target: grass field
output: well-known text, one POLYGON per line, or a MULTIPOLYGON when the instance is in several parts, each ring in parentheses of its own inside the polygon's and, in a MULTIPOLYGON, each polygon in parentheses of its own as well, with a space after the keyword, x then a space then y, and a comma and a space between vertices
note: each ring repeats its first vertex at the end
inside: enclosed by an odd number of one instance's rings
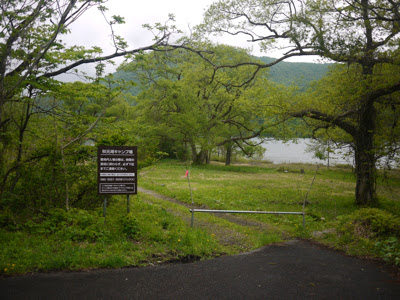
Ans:
MULTIPOLYGON (((190 183, 195 206, 210 209, 277 211, 302 212, 304 203, 306 226, 302 226, 302 215, 263 215, 241 214, 240 219, 256 221, 271 225, 271 232, 279 232, 282 237, 291 237, 310 238, 344 251, 349 254, 367 257, 386 257, 388 261, 400 264, 399 222, 400 208, 400 170, 386 172, 380 171, 377 182, 377 192, 379 199, 379 205, 372 215, 365 213, 370 219, 360 220, 358 214, 361 209, 354 204, 355 178, 352 168, 338 167, 329 168, 322 166, 296 164, 284 165, 275 165, 269 164, 224 166, 220 164, 197 166, 185 166, 173 160, 168 160, 142 171, 140 178, 140 185, 186 203, 191 203, 191 198, 188 181, 185 176, 187 168, 190 172, 190 183), (350 226, 354 232, 343 233, 350 226), (390 246, 382 250, 384 244, 390 244, 390 246), (358 224, 355 229, 348 224, 358 224), (389 214, 381 215, 381 211, 389 214)), ((198 212, 195 218, 200 217, 198 212)))
MULTIPOLYGON (((351 169, 319 167, 318 171, 316 165, 269 165, 251 166, 244 165, 226 166, 218 165, 190 166, 190 180, 194 201, 197 206, 204 206, 215 209, 252 210, 279 211, 302 211, 305 198, 308 192, 305 209, 307 215, 306 220, 308 230, 315 230, 326 227, 326 223, 333 221, 339 216, 350 213, 358 208, 354 203, 355 178, 351 169), (315 180, 311 187, 314 176, 315 180)), ((141 186, 180 200, 187 203, 191 201, 187 178, 185 176, 185 167, 173 160, 162 163, 142 171, 139 180, 141 186)), ((399 174, 393 173, 391 180, 383 182, 378 186, 378 191, 382 208, 390 211, 397 215, 400 215, 400 202, 392 199, 399 199, 400 193, 399 174)), ((280 224, 291 232, 302 233, 301 229, 302 219, 298 216, 245 215, 244 217, 280 224)))
POLYGON ((382 258, 392 264, 400 265, 400 203, 400 172, 392 171, 378 177, 379 210, 362 210, 354 204, 355 178, 351 169, 318 167, 314 165, 273 165, 269 164, 224 166, 216 163, 202 166, 184 166, 175 160, 164 160, 153 166, 141 170, 138 181, 140 187, 157 192, 158 196, 143 192, 131 197, 130 215, 126 211, 126 198, 122 196, 112 197, 107 212, 107 221, 105 225, 101 207, 96 211, 73 210, 68 212, 59 209, 51 211, 44 217, 36 217, 23 224, 12 223, 12 216, 6 212, 0 213, 0 220, 4 227, 0 229, 0 274, 5 276, 30 272, 57 270, 74 270, 98 268, 114 268, 164 263, 174 261, 189 261, 233 254, 254 249, 270 243, 275 243, 294 238, 310 238, 351 254, 366 257, 382 258), (301 215, 220 215, 195 213, 194 228, 190 228, 191 216, 189 209, 192 205, 188 179, 184 176, 188 170, 195 207, 215 209, 280 211, 302 212, 305 201, 306 225, 304 229, 301 215))

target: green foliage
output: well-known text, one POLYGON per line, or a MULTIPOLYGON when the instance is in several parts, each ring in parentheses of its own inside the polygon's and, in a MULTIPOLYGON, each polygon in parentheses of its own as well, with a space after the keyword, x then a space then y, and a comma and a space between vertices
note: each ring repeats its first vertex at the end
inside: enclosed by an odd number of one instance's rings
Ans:
MULTIPOLYGON (((131 94, 133 96, 137 96, 142 90, 140 86, 136 84, 139 82, 139 74, 135 72, 131 71, 129 72, 121 70, 119 70, 113 74, 114 78, 126 81, 131 81, 135 83, 135 84, 129 87, 126 91, 126 92, 131 94)), ((133 105, 136 103, 130 103, 133 105)))
POLYGON ((342 219, 338 228, 337 229, 340 234, 346 235, 351 234, 354 238, 379 239, 386 238, 391 236, 400 237, 400 219, 388 212, 375 208, 364 208, 358 210, 342 219))
POLYGON ((138 222, 132 213, 130 213, 130 214, 122 218, 121 217, 122 232, 129 238, 130 238, 134 239, 139 233, 139 229, 138 222))
MULTIPOLYGON (((325 63, 321 64, 311 63, 296 63, 283 61, 271 67, 269 73, 269 79, 277 83, 287 86, 293 85, 297 85, 303 90, 307 89, 313 81, 319 80, 325 76, 329 68, 332 64, 325 63)), ((266 63, 270 63, 276 59, 264 56, 259 58, 262 62, 266 63)))
MULTIPOLYGON (((267 78, 279 84, 282 84, 288 86, 295 84, 304 89, 308 88, 312 82, 320 79, 325 76, 329 68, 333 64, 324 63, 320 64, 312 63, 304 63, 282 62, 271 67, 268 74, 267 78)), ((130 81, 139 82, 140 72, 136 70, 125 71, 121 69, 113 74, 116 79, 122 79, 126 81, 130 81)), ((127 91, 134 96, 136 96, 144 89, 140 85, 136 85, 129 88, 127 91)), ((271 63, 274 59, 263 56, 261 57, 255 56, 255 59, 267 63, 271 63)))
POLYGON ((380 256, 387 262, 396 265, 396 266, 400 266, 400 239, 397 237, 389 237, 391 238, 384 239, 375 243, 375 246, 380 256))
MULTIPOLYGON (((158 159, 156 145, 145 138, 136 139, 136 121, 132 116, 133 96, 123 92, 135 85, 132 81, 108 75, 103 78, 107 63, 115 64, 110 59, 120 56, 132 57, 133 53, 141 53, 141 49, 127 50, 128 45, 122 37, 114 35, 113 26, 124 23, 124 19, 119 16, 106 17, 105 0, 72 0, 67 2, 34 0, 30 1, 14 0, 0 2, 0 8, 4 13, 0 18, 4 29, 0 34, 0 83, 2 89, 0 95, 0 210, 9 209, 20 214, 30 212, 47 211, 55 207, 66 207, 93 208, 101 203, 96 191, 96 169, 94 144, 109 143, 120 145, 130 144, 140 146, 139 159, 149 165, 158 159), (74 22, 89 9, 98 6, 112 32, 112 42, 116 51, 112 54, 103 56, 102 49, 97 46, 88 49, 82 46, 67 47, 62 40, 63 36, 70 33, 66 25, 74 22), (72 71, 81 76, 73 79, 84 79, 85 83, 80 81, 65 83, 52 78, 72 71), (74 69, 81 65, 94 62, 96 74, 94 79, 74 69)), ((157 24, 152 29, 163 34, 154 45, 158 45, 167 38, 169 30, 176 30, 173 26, 157 24)), ((147 49, 159 50, 158 46, 151 46, 147 49)))
MULTIPOLYGON (((254 67, 249 66, 239 71, 235 69, 223 70, 214 74, 214 68, 208 63, 197 55, 187 52, 180 51, 167 54, 161 53, 153 53, 144 55, 130 63, 120 66, 119 70, 125 74, 131 72, 140 79, 140 87, 142 91, 136 98, 135 117, 142 124, 146 124, 145 132, 141 131, 141 136, 149 136, 158 141, 160 150, 167 152, 171 155, 177 152, 183 158, 190 150, 194 163, 205 163, 210 152, 214 148, 231 143, 243 148, 243 142, 262 133, 263 127, 252 109, 256 105, 260 105, 264 100, 263 78, 259 74, 254 74, 254 67), (250 84, 241 84, 250 78, 253 74, 257 76, 250 84)), ((194 47, 205 47, 214 53, 209 59, 215 64, 234 63, 239 63, 251 58, 246 51, 232 47, 222 45, 198 44, 194 47)))
POLYGON ((2 228, 10 231, 14 231, 20 228, 21 225, 10 210, 9 209, 5 209, 5 210, 0 211, 0 228, 2 228))
MULTIPOLYGON (((17 230, 11 227, 0 229, 0 274, 5 275, 47 270, 72 270, 92 268, 117 268, 125 266, 140 266, 150 263, 161 263, 172 260, 174 261, 189 258, 206 258, 215 256, 227 251, 208 233, 202 229, 192 229, 180 219, 160 206, 143 202, 140 198, 136 197, 131 208, 134 212, 127 215, 123 203, 117 198, 112 201, 107 211, 107 222, 100 216, 100 212, 71 209, 67 211, 60 209, 53 209, 48 214, 34 217, 27 221, 17 230)), ((3 222, 8 221, 2 217, 3 222)))
POLYGON ((374 208, 362 208, 340 219, 337 229, 339 236, 339 241, 346 249, 351 254, 378 256, 387 262, 396 265, 400 265, 400 219, 389 212, 374 208))
POLYGON ((337 0, 330 1, 312 0, 306 1, 296 0, 283 2, 272 0, 227 0, 213 3, 206 12, 204 22, 198 27, 199 35, 209 33, 251 37, 251 42, 256 42, 262 51, 275 51, 281 47, 279 42, 283 40, 285 45, 285 52, 273 62, 266 61, 260 68, 265 68, 293 56, 302 56, 313 55, 338 63, 335 70, 328 76, 320 81, 315 88, 301 97, 291 97, 289 105, 282 105, 278 100, 273 103, 281 107, 281 112, 286 111, 287 119, 291 117, 302 118, 312 129, 313 136, 319 134, 352 146, 355 154, 355 172, 358 178, 355 190, 356 197, 355 202, 361 206, 372 206, 377 204, 375 178, 377 158, 384 156, 393 161, 399 149, 400 133, 398 108, 399 104, 399 47, 398 4, 394 1, 351 1, 347 3, 337 0))
POLYGON ((97 216, 95 213, 80 209, 71 209, 68 211, 61 209, 53 209, 44 217, 36 217, 24 224, 24 228, 27 232, 38 235, 44 235, 48 236, 53 235, 62 240, 94 242, 99 241, 105 241, 109 237, 110 233, 104 226, 104 218, 97 216))
MULTIPOLYGON (((157 154, 156 144, 145 138, 137 138, 136 123, 131 119, 132 107, 127 103, 129 97, 120 92, 123 86, 119 85, 113 88, 104 84, 75 82, 58 85, 54 90, 49 91, 45 97, 39 97, 27 100, 25 104, 15 104, 19 109, 25 105, 27 110, 27 116, 21 115, 21 119, 10 125, 18 134, 9 135, 9 144, 3 152, 8 155, 8 160, 2 165, 0 187, 0 206, 3 210, 8 208, 15 212, 23 213, 27 210, 46 211, 55 207, 61 208, 70 206, 82 208, 94 208, 102 204, 97 192, 96 163, 97 149, 94 145, 136 145, 139 149, 139 168, 150 165, 158 160, 163 154, 157 154), (38 106, 42 110, 50 113, 37 113, 38 106), (20 127, 19 122, 27 124, 25 128, 20 127)), ((113 84, 112 78, 106 78, 103 83, 113 84)))

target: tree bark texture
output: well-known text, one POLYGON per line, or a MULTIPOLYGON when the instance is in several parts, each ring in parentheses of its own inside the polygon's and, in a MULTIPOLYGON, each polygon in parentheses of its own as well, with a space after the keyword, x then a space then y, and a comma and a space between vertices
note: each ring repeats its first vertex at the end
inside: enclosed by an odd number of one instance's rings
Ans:
POLYGON ((361 110, 359 116, 359 129, 357 135, 355 137, 355 168, 357 180, 356 181, 356 188, 355 195, 357 204, 363 206, 370 206, 376 203, 376 161, 373 141, 375 132, 376 120, 376 110, 372 101, 366 101, 361 110))
POLYGON ((227 147, 226 150, 226 158, 225 165, 228 166, 231 164, 232 148, 233 147, 227 147))

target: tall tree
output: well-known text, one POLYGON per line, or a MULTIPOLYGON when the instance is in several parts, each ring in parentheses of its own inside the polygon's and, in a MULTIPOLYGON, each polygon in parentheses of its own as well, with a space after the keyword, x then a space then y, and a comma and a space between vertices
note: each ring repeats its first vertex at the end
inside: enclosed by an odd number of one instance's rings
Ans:
MULTIPOLYGON (((67 164, 62 168, 57 168, 60 161, 59 153, 66 158, 64 162, 71 162, 71 166, 86 166, 79 159, 79 150, 66 153, 71 148, 79 148, 84 136, 97 127, 106 107, 104 98, 107 93, 99 83, 106 63, 117 57, 127 57, 148 51, 171 51, 181 47, 187 49, 187 43, 183 41, 175 44, 170 42, 171 36, 178 31, 171 23, 174 16, 170 16, 166 23, 146 27, 155 34, 152 44, 139 48, 130 48, 123 38, 114 34, 114 26, 125 22, 120 16, 107 17, 106 22, 110 26, 111 40, 115 49, 111 54, 104 54, 100 46, 87 49, 79 45, 67 46, 63 41, 64 36, 71 33, 69 27, 88 10, 97 7, 105 17, 107 9, 104 5, 108 0, 1 0, 0 5, 0 201, 10 196, 13 200, 26 199, 35 199, 37 195, 30 194, 25 188, 27 182, 39 180, 35 170, 43 170, 41 181, 53 177, 56 182, 57 176, 46 176, 45 166, 53 166, 54 173, 64 171, 66 185, 69 173, 67 164), (96 77, 89 79, 96 81, 91 85, 66 85, 58 81, 55 76, 69 72, 77 72, 78 67, 87 64, 95 64, 96 77), (52 142, 56 141, 58 152, 47 143, 49 137, 53 137, 52 142), (46 164, 40 160, 53 156, 53 163, 46 164), (84 86, 80 95, 74 92, 84 86), (57 103, 51 103, 48 99, 56 99, 57 103), (82 109, 82 115, 76 112, 82 109), (22 183, 22 175, 26 176, 22 183), (100 102, 102 109, 98 110, 100 102), (20 193, 15 192, 19 187, 20 193)), ((48 200, 52 198, 54 195, 48 195, 48 200)), ((109 89, 113 94, 116 90, 109 89)), ((196 51, 200 56, 202 51, 196 51)))
POLYGON ((68 209, 71 198, 75 204, 79 202, 76 198, 81 198, 89 191, 94 189, 93 184, 95 176, 94 149, 86 144, 88 141, 95 142, 100 133, 104 138, 104 128, 115 122, 116 116, 120 117, 119 108, 125 104, 124 95, 119 88, 112 88, 102 84, 76 82, 60 84, 56 90, 47 93, 45 97, 37 97, 21 102, 14 102, 11 108, 20 113, 14 113, 8 126, 9 132, 10 145, 3 150, 7 158, 2 167, 4 171, 0 184, 0 206, 8 200, 13 199, 12 204, 13 208, 23 207, 35 209, 52 206, 62 206, 61 199, 65 198, 65 204, 68 209))
MULTIPOLYGON (((376 174, 378 113, 389 106, 396 112, 399 108, 398 93, 400 89, 400 80, 398 71, 400 52, 400 2, 396 0, 245 0, 227 0, 213 4, 206 13, 205 24, 202 29, 212 32, 246 36, 250 42, 258 43, 263 51, 271 51, 279 48, 285 50, 281 57, 270 64, 257 65, 264 68, 290 57, 316 55, 339 63, 343 63, 358 71, 354 73, 357 90, 348 101, 350 105, 342 106, 340 110, 332 109, 328 111, 316 107, 304 106, 295 111, 289 112, 292 116, 317 120, 330 127, 337 126, 353 139, 355 154, 355 167, 357 178, 355 194, 356 203, 360 205, 372 205, 377 201, 375 180, 376 174), (382 76, 382 68, 393 69, 392 76, 382 76)), ((219 67, 235 67, 233 64, 219 67)))
MULTIPOLYGON (((214 69, 208 62, 187 52, 176 52, 171 55, 152 53, 133 63, 121 68, 125 70, 133 70, 141 74, 143 82, 149 87, 138 95, 137 102, 138 115, 143 118, 143 122, 152 125, 157 135, 164 140, 169 140, 181 145, 186 145, 191 151, 193 161, 197 163, 205 163, 212 148, 230 143, 237 145, 250 140, 260 135, 264 129, 263 123, 248 108, 265 99, 261 98, 263 78, 259 76, 249 83, 242 85, 254 68, 250 66, 245 69, 237 70, 233 69, 215 74, 214 69)), ((214 55, 207 58, 212 63, 224 63, 228 62, 237 63, 251 59, 246 51, 227 46, 209 46, 214 55)))
MULTIPOLYGON (((169 44, 170 36, 176 31, 174 26, 158 24, 154 27, 146 26, 155 33, 154 43, 140 48, 130 49, 123 38, 114 34, 113 25, 124 23, 124 19, 119 16, 112 16, 108 23, 111 29, 112 39, 115 51, 108 55, 104 55, 101 47, 94 47, 88 50, 81 46, 67 47, 62 40, 63 35, 70 33, 68 27, 85 13, 90 8, 97 7, 104 15, 107 9, 103 5, 107 0, 5 0, 0 3, 0 129, 0 142, 4 148, 7 141, 7 125, 12 119, 11 112, 6 106, 13 102, 22 102, 40 93, 45 93, 58 83, 53 78, 58 75, 75 70, 78 66, 91 63, 96 64, 97 76, 104 72, 104 63, 116 57, 124 57, 147 51, 153 51, 162 49, 166 51, 178 48, 186 48, 185 42, 178 44, 169 44)), ((169 21, 174 20, 171 15, 169 21)))

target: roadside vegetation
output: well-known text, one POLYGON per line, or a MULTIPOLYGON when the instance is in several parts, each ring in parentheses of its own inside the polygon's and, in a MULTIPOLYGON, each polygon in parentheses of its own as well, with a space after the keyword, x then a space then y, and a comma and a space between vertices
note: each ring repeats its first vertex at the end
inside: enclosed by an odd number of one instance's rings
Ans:
POLYGON ((20 225, 14 226, 9 214, 2 214, 0 234, 0 241, 2 245, 0 252, 0 273, 4 275, 21 274, 28 272, 59 270, 77 270, 99 268, 115 268, 131 266, 135 267, 172 261, 204 259, 221 255, 225 253, 235 253, 234 250, 221 246, 215 239, 212 233, 208 233, 202 229, 190 229, 183 221, 166 210, 166 206, 156 205, 146 202, 145 196, 139 196, 134 199, 131 208, 131 213, 127 214, 125 205, 120 197, 116 197, 108 209, 106 224, 100 210, 91 212, 79 209, 72 209, 68 212, 61 209, 50 210, 46 216, 34 218, 20 225))
POLYGON ((188 166, 194 201, 196 208, 279 211, 302 211, 305 200, 306 224, 304 229, 301 215, 218 215, 202 213, 194 213, 194 228, 190 228, 191 216, 189 209, 192 205, 185 167, 177 160, 167 159, 141 170, 138 184, 147 190, 153 190, 164 197, 158 197, 142 192, 131 198, 130 214, 126 211, 126 197, 114 196, 108 208, 106 223, 101 209, 90 211, 79 209, 54 209, 23 222, 7 210, 0 215, 0 242, 2 246, 0 253, 0 271, 3 276, 42 271, 132 267, 173 262, 187 262, 234 254, 294 238, 311 239, 356 256, 380 259, 392 265, 400 265, 399 221, 400 211, 400 174, 398 170, 390 172, 390 180, 379 177, 378 191, 381 205, 375 208, 360 208, 353 203, 355 178, 351 168, 339 167, 317 167, 313 165, 274 165, 267 163, 252 165, 242 163, 229 166, 217 164, 188 166), (310 185, 317 171, 315 182, 310 185))

